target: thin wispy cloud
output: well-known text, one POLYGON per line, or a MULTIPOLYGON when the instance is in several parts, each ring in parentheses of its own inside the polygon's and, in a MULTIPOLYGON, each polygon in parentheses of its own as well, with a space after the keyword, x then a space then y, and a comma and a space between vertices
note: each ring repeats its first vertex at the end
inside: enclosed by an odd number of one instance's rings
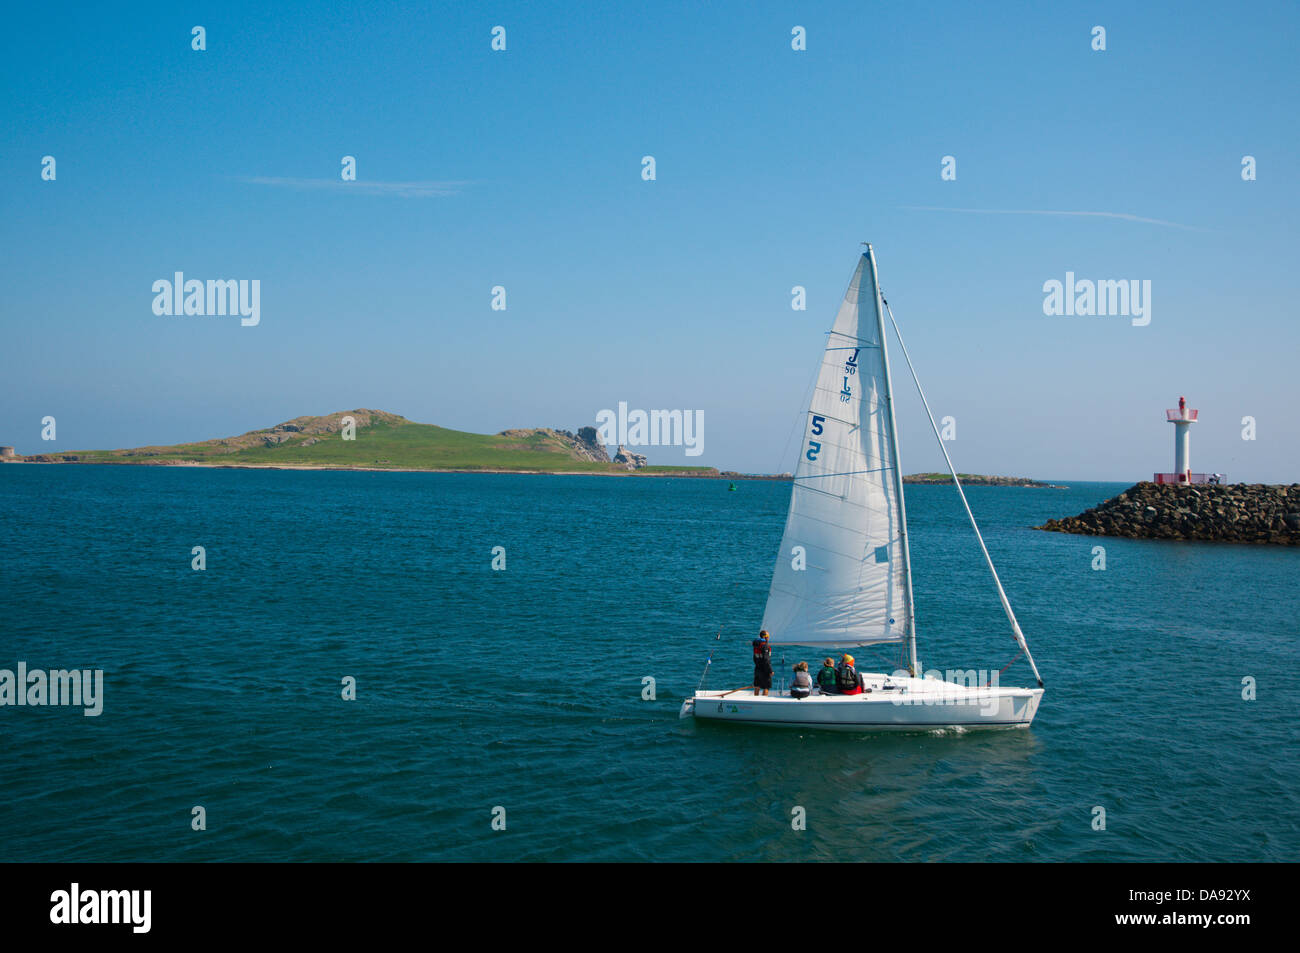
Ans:
POLYGON ((1057 216, 1064 217, 1089 217, 1113 219, 1197 231, 1210 231, 1206 228, 1125 213, 1094 211, 1039 210, 1027 209, 987 209, 921 206, 902 206, 906 210, 911 210, 984 214, 1057 216))
POLYGON ((406 198, 444 197, 459 194, 461 188, 471 183, 465 181, 441 181, 391 182, 367 180, 344 181, 340 179, 318 179, 283 177, 254 176, 238 178, 244 183, 301 190, 318 190, 339 191, 406 198))

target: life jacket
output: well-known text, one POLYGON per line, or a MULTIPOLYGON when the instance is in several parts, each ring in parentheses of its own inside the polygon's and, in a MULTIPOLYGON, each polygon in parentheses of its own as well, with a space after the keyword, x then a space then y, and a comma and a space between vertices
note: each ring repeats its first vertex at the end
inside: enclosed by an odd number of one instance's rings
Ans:
POLYGON ((834 691, 837 684, 837 671, 832 667, 824 667, 819 672, 817 678, 818 683, 824 691, 834 691))
POLYGON ((753 661, 756 666, 761 666, 770 665, 771 653, 771 648, 770 643, 762 639, 755 639, 752 641, 753 653, 753 661))
POLYGON ((857 673, 854 667, 850 665, 841 665, 837 670, 837 688, 841 694, 846 694, 855 693, 859 690, 857 673))

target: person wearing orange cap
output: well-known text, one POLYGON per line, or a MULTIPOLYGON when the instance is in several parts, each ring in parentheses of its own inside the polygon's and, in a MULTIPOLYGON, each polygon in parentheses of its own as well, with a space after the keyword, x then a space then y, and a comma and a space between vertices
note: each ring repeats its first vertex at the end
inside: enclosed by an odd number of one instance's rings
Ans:
POLYGON ((840 663, 836 670, 836 674, 838 694, 847 695, 854 695, 863 693, 863 678, 856 670, 854 657, 846 653, 842 658, 840 663))

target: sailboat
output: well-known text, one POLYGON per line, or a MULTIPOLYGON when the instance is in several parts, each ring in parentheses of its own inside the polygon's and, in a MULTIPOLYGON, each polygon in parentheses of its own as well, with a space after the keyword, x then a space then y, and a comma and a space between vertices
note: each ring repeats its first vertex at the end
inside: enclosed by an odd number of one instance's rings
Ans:
POLYGON ((1001 687, 994 676, 984 684, 961 684, 924 674, 918 657, 908 535, 885 325, 887 313, 937 438, 939 432, 889 306, 880 290, 874 251, 869 243, 860 258, 829 334, 808 413, 786 523, 762 623, 773 645, 798 645, 823 651, 892 644, 906 645, 907 665, 892 674, 863 672, 861 694, 813 694, 799 699, 781 688, 763 696, 751 689, 703 690, 712 654, 696 691, 682 703, 680 717, 741 723, 841 730, 1027 728, 1033 720, 1045 689, 942 440, 938 441, 991 574, 1014 639, 1033 672, 1037 688, 1001 687))

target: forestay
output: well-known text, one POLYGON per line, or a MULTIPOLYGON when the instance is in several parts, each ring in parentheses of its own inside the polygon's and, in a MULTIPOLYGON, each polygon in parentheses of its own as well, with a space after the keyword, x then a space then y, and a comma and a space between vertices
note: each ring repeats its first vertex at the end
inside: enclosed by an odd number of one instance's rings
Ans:
POLYGON ((816 646, 852 646, 904 641, 908 636, 912 615, 904 516, 878 288, 869 251, 861 257, 829 335, 807 420, 785 528, 762 624, 776 643, 816 646))

